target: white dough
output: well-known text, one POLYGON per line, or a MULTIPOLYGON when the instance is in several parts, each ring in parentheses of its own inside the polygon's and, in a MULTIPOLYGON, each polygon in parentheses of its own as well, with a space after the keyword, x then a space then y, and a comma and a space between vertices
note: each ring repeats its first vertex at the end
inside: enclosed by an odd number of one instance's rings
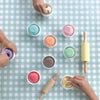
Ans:
POLYGON ((46 9, 46 11, 48 14, 52 12, 52 9, 49 5, 46 9))

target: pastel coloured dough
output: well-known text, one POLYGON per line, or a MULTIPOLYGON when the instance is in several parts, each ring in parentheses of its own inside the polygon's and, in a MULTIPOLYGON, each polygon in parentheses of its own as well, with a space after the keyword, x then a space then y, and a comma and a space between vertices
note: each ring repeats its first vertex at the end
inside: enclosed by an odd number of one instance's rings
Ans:
POLYGON ((13 58, 14 54, 12 50, 8 48, 6 48, 2 50, 1 54, 7 54, 9 58, 10 61, 12 58, 13 58))
POLYGON ((48 14, 52 12, 52 9, 49 5, 46 9, 46 11, 48 14))
POLYGON ((64 77, 62 81, 62 85, 66 88, 71 88, 72 86, 69 82, 68 80, 67 82, 67 78, 72 78, 68 76, 66 77, 64 77))

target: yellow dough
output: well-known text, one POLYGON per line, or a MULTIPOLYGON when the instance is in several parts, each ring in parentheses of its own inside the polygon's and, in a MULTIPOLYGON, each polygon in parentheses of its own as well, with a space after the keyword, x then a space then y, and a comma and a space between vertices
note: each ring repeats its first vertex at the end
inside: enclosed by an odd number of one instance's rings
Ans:
POLYGON ((63 78, 62 81, 62 85, 66 88, 71 88, 73 86, 69 83, 70 82, 66 80, 69 78, 73 78, 69 76, 67 76, 63 78))
POLYGON ((89 47, 89 43, 85 42, 84 41, 81 45, 81 61, 89 61, 90 59, 90 53, 89 50, 90 52, 89 47))

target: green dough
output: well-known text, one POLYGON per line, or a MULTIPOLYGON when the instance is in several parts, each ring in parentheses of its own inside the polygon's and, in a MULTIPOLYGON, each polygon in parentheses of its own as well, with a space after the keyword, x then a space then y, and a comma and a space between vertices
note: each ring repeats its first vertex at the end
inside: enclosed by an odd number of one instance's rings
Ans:
POLYGON ((64 53, 65 57, 70 58, 74 57, 76 52, 75 53, 75 49, 72 47, 68 47, 64 49, 64 53))

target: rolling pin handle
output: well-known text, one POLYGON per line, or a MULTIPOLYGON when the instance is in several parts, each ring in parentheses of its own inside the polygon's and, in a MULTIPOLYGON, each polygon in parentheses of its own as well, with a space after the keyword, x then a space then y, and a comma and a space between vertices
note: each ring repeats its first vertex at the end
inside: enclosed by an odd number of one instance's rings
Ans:
POLYGON ((53 80, 56 80, 59 75, 59 73, 58 73, 54 76, 53 80))
POLYGON ((39 98, 39 100, 40 100, 44 97, 45 93, 42 93, 39 98))
POLYGON ((84 64, 84 72, 87 73, 87 61, 85 61, 84 64))
POLYGON ((87 42, 87 33, 88 32, 84 31, 84 42, 87 42))

